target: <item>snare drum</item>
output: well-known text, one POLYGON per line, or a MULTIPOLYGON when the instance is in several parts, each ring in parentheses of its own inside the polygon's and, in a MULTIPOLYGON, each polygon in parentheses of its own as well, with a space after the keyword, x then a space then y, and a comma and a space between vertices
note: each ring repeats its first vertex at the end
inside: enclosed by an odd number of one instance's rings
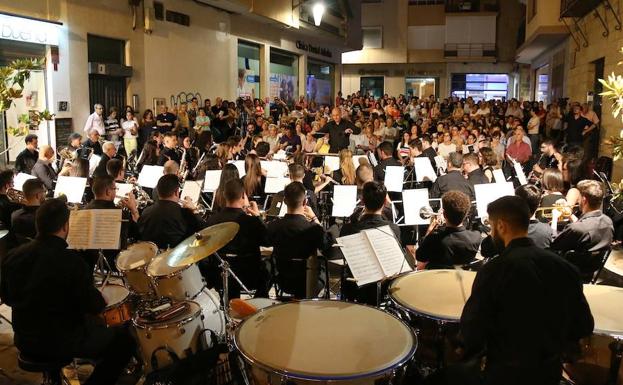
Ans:
POLYGON ((235 345, 244 361, 245 371, 254 384, 274 384, 285 383, 306 384, 338 381, 344 384, 373 384, 377 381, 390 380, 403 369, 413 356, 417 347, 417 340, 411 329, 397 318, 374 308, 346 302, 322 300, 310 300, 294 303, 280 304, 263 309, 244 320, 236 330, 234 339, 235 345))
POLYGON ((150 263, 147 269, 147 273, 152 280, 156 294, 162 297, 167 297, 178 300, 190 300, 199 294, 205 285, 199 269, 197 265, 193 264, 181 267, 171 267, 166 264, 171 251, 170 249, 156 256, 150 263))
POLYGON ((147 275, 146 268, 150 261, 156 256, 158 249, 154 243, 150 242, 140 242, 130 245, 127 249, 120 252, 117 258, 116 263, 117 268, 126 278, 127 283, 132 292, 142 295, 146 295, 153 294, 153 290, 150 279, 147 275))
POLYGON ((102 315, 107 326, 109 327, 122 325, 131 320, 132 317, 131 312, 131 307, 129 297, 130 292, 123 286, 115 284, 109 284, 99 290, 101 290, 103 296, 107 302, 107 305, 102 315))
MULTIPOLYGON (((203 324, 201 318, 201 309, 199 305, 192 301, 182 301, 187 303, 189 307, 185 312, 170 319, 158 322, 150 322, 142 321, 137 318, 134 319, 133 323, 135 327, 142 360, 143 360, 145 373, 153 371, 151 362, 153 353, 160 347, 167 347, 174 352, 181 359, 186 358, 189 352, 196 353, 199 346, 205 342, 201 333, 203 329, 203 324)), ((171 359, 166 353, 162 351, 156 354, 159 369, 172 363, 171 359)))

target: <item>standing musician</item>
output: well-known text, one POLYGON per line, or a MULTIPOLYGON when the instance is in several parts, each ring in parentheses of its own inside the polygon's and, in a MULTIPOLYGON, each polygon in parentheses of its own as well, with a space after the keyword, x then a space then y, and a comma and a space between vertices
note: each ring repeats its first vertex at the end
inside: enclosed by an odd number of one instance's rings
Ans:
POLYGON ((490 182, 485 173, 481 168, 479 164, 479 159, 477 154, 473 153, 469 153, 464 155, 463 156, 463 171, 467 178, 469 184, 473 187, 477 184, 486 184, 490 182))
POLYGON ((7 195, 7 191, 13 188, 14 184, 14 174, 12 170, 4 170, 0 172, 0 218, 2 229, 11 230, 11 217, 13 212, 17 210, 21 207, 19 203, 11 200, 7 195))
POLYGON ((360 134, 361 130, 360 128, 355 126, 352 122, 342 119, 342 114, 341 109, 336 107, 332 110, 331 114, 332 120, 326 124, 317 131, 319 133, 328 133, 330 146, 329 153, 337 153, 341 150, 348 147, 350 143, 349 138, 349 134, 360 134))
POLYGON ((449 154, 447 162, 447 174, 443 175, 436 179, 431 190, 431 198, 439 198, 448 191, 460 191, 467 195, 472 202, 475 198, 475 194, 472 186, 463 176, 462 172, 461 172, 463 164, 463 156, 455 151, 449 154))
POLYGON ((40 150, 39 156, 38 160, 33 167, 31 174, 41 180, 47 189, 50 191, 54 189, 54 184, 57 177, 56 171, 52 167, 52 163, 54 160, 54 150, 48 145, 43 145, 40 150))
POLYGON ((38 139, 37 135, 31 134, 27 134, 25 140, 26 148, 19 153, 16 158, 15 163, 15 171, 30 174, 34 165, 38 161, 39 154, 37 150, 38 146, 38 139))
POLYGON ((503 244, 504 249, 500 256, 490 261, 477 273, 470 297, 464 307, 460 324, 466 350, 466 359, 473 359, 469 369, 464 366, 449 367, 435 376, 437 380, 430 383, 459 384, 492 384, 523 385, 528 384, 559 385, 562 369, 561 360, 563 352, 569 343, 577 343, 579 339, 592 333, 594 322, 576 269, 554 253, 539 248, 527 237, 531 210, 521 197, 506 196, 498 199, 488 205, 488 215, 493 237, 497 243, 503 244))
POLYGON ((95 368, 85 385, 107 385, 115 383, 128 363, 135 349, 135 342, 124 329, 105 327, 95 316, 105 309, 106 302, 102 295, 94 286, 92 272, 77 251, 67 249, 66 239, 69 229, 69 210, 62 200, 52 199, 43 203, 36 213, 37 235, 35 239, 10 251, 2 264, 0 295, 2 301, 12 308, 14 337, 15 345, 26 358, 33 357, 40 360, 59 361, 70 360, 75 357, 95 360, 95 368))
POLYGON ((442 195, 443 216, 445 225, 440 227, 436 216, 431 217, 431 223, 425 236, 416 252, 416 259, 418 263, 418 269, 450 269, 457 265, 464 265, 474 261, 482 239, 480 232, 465 229, 463 223, 471 207, 471 202, 467 195, 459 191, 450 191, 442 195))
POLYGON ((158 201, 145 209, 142 213, 138 222, 139 231, 141 240, 150 241, 156 244, 161 249, 177 246, 180 242, 203 227, 201 220, 194 215, 192 204, 185 200, 180 201, 179 194, 179 181, 177 175, 164 175, 159 179, 156 189, 159 197, 158 201))
POLYGON ((178 167, 181 163, 181 154, 177 147, 178 142, 177 135, 172 132, 168 132, 164 134, 164 146, 159 155, 158 162, 158 166, 163 166, 168 160, 172 160, 178 163, 178 167))
POLYGON ((100 160, 98 164, 93 172, 93 177, 96 177, 108 175, 106 167, 108 162, 116 156, 117 152, 115 144, 110 141, 106 141, 102 147, 103 153, 100 160))
POLYGON ((46 190, 44 184, 38 179, 30 179, 24 182, 22 190, 25 200, 24 206, 20 209, 13 212, 11 216, 11 228, 19 244, 25 243, 33 239, 36 235, 35 218, 36 211, 45 200, 46 194, 46 190))

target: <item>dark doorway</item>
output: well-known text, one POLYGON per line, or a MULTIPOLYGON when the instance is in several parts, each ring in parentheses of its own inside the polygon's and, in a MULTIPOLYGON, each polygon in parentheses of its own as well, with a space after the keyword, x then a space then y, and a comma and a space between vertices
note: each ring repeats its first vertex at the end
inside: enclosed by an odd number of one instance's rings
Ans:
MULTIPOLYGON (((89 74, 89 85, 90 107, 92 111, 94 104, 98 103, 104 106, 104 114, 106 117, 112 107, 116 107, 120 112, 126 104, 126 79, 122 77, 117 77, 89 74)), ((117 116, 121 116, 119 112, 117 116)))
POLYGON ((595 66, 594 71, 595 76, 594 79, 594 85, 593 108, 595 112, 601 121, 602 103, 602 96, 599 94, 603 92, 603 85, 599 81, 599 79, 604 79, 605 58, 601 58, 593 62, 594 66, 595 66))

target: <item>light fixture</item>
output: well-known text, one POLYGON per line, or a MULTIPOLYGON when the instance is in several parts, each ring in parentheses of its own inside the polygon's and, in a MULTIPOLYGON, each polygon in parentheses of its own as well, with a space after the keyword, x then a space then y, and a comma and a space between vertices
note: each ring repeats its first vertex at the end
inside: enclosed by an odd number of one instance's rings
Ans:
POLYGON ((312 12, 314 20, 314 22, 316 26, 320 26, 325 10, 325 5, 320 1, 319 1, 314 4, 312 8, 312 12))

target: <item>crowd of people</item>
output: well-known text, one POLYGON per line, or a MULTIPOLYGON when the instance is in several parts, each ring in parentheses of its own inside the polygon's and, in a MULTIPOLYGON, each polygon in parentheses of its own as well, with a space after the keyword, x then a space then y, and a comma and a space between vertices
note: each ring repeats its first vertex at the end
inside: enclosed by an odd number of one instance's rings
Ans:
MULTIPOLYGON (((14 170, 0 171, 0 216, 11 250, 3 262, 1 298, 13 309, 16 347, 33 355, 55 355, 50 346, 64 346, 63 355, 102 359, 88 384, 108 383, 119 375, 130 356, 116 354, 119 348, 127 351, 132 342, 116 330, 81 321, 84 315, 100 313, 105 303, 91 282, 97 254, 66 249, 69 210, 59 199, 46 199, 59 174, 89 178, 84 200, 85 208, 115 208, 116 185, 136 176, 146 164, 165 167, 146 207, 142 208, 133 192, 119 200, 124 212, 121 240, 153 241, 161 249, 172 247, 204 227, 230 221, 241 225, 238 234, 221 252, 233 256, 230 265, 246 286, 265 298, 273 284, 298 299, 310 296, 305 284, 306 270, 294 262, 318 253, 335 258, 335 238, 387 225, 404 248, 410 264, 417 270, 461 267, 480 269, 472 296, 466 306, 462 322, 468 347, 475 352, 488 346, 486 371, 496 384, 512 372, 526 382, 553 383, 559 378, 563 342, 576 341, 592 331, 592 319, 581 290, 581 280, 590 281, 600 267, 593 255, 608 252, 615 237, 613 220, 601 211, 609 193, 607 184, 593 178, 600 121, 590 105, 495 100, 487 101, 384 96, 376 99, 357 92, 344 98, 339 93, 333 106, 318 106, 302 97, 290 107, 277 98, 270 103, 252 99, 191 101, 172 109, 146 110, 140 116, 128 105, 121 114, 113 107, 106 116, 102 105, 95 105, 82 133, 72 133, 57 159, 51 146, 38 146, 36 135, 26 136, 26 149, 16 158, 15 171, 36 176, 24 183, 19 203, 9 196, 13 186, 14 170), (405 186, 428 188, 430 197, 441 199, 441 214, 432 216, 428 228, 397 225, 392 201, 400 200, 384 186, 387 166, 405 166, 405 186), (211 202, 206 216, 198 216, 196 203, 180 198, 181 187, 187 180, 203 180, 208 170, 221 170, 218 188, 205 200, 211 202), (501 198, 488 206, 488 221, 474 216, 475 185, 513 181, 516 196, 501 198), (332 218, 326 208, 335 185, 356 185, 360 204, 349 218, 332 218), (290 182, 279 194, 266 193, 267 173, 261 161, 286 160, 290 182), (534 309, 559 309, 538 332, 557 338, 521 338, 536 327, 534 309), (427 158, 438 177, 418 179, 414 166, 416 158, 427 158), (274 199, 288 206, 285 216, 266 214, 274 199), (506 299, 518 305, 511 313, 491 313, 506 299), (519 301, 519 289, 530 286, 536 294, 530 301, 519 301), (526 272, 525 280, 505 280, 501 277, 519 270, 526 272), (530 329, 508 340, 511 324, 530 329), (260 255, 262 246, 273 246, 273 254, 268 260, 260 255), (332 169, 323 159, 337 155, 339 167, 332 169), (243 177, 233 161, 245 161, 243 177), (89 167, 89 157, 100 156, 96 167, 89 167), (553 289, 550 296, 538 298, 538 291, 553 289), (65 259, 64 265, 54 265, 49 258, 65 259), (60 323, 56 314, 66 310, 67 314, 60 323), (45 297, 32 297, 41 290, 47 293, 45 297)), ((346 300, 379 305, 376 285, 359 287, 344 278, 341 295, 346 300)), ((199 265, 208 283, 219 289, 218 267, 209 261, 199 265)), ((314 296, 328 284, 319 272, 314 296)), ((232 282, 229 297, 240 296, 241 286, 232 282)), ((104 251, 114 267, 115 250, 104 251)))

